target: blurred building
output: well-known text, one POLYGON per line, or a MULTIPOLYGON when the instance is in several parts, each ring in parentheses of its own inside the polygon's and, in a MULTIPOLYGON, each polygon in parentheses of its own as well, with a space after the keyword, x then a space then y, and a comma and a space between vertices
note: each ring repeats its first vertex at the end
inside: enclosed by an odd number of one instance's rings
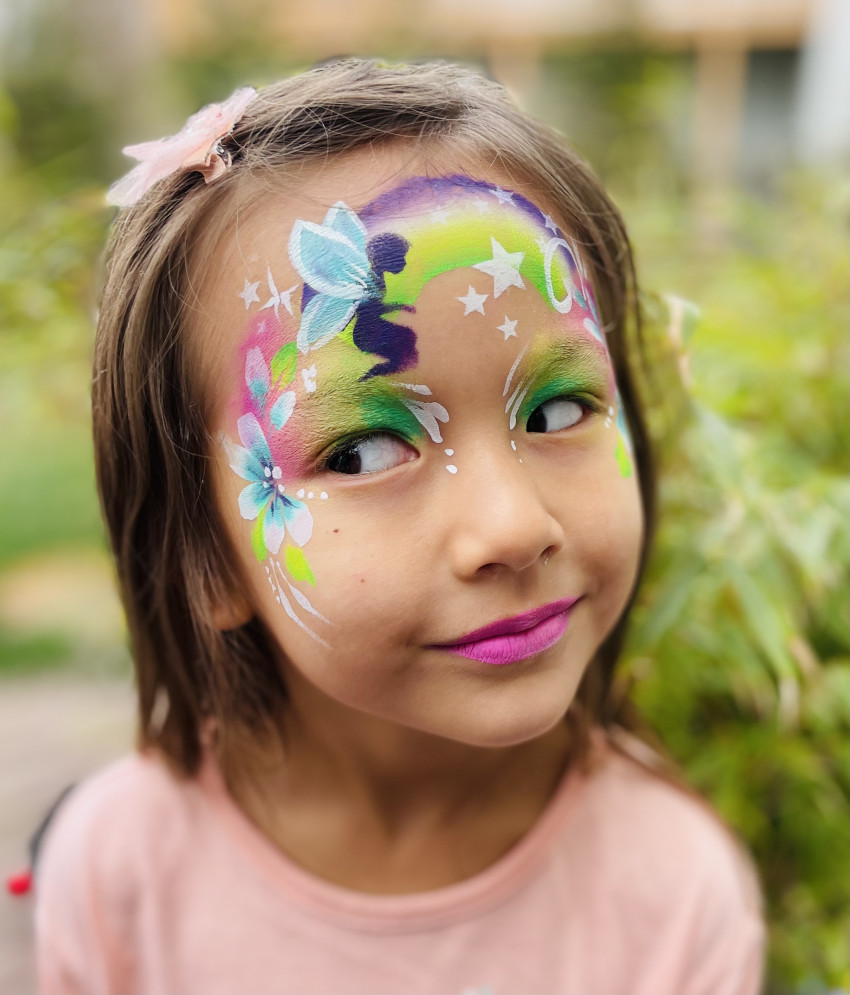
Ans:
POLYGON ((846 0, 559 0, 418 0, 413 5, 392 0, 292 0, 273 2, 258 0, 157 0, 150 8, 163 44, 173 50, 195 46, 211 31, 214 17, 228 6, 311 61, 342 53, 395 49, 470 58, 483 57, 492 71, 522 99, 539 84, 541 58, 572 45, 633 43, 688 52, 694 60, 692 167, 706 179, 727 180, 738 167, 746 173, 768 172, 795 160, 811 161, 845 155, 850 147, 850 61, 842 55, 850 41, 846 0))
MULTIPOLYGON (((80 50, 76 81, 118 96, 124 117, 134 119, 128 137, 138 138, 149 124, 153 135, 163 128, 160 95, 144 84, 151 66, 166 57, 188 59, 213 44, 223 31, 245 40, 246 46, 275 45, 293 63, 304 64, 342 54, 383 54, 392 57, 446 56, 481 62, 527 106, 540 106, 535 97, 545 86, 545 65, 555 57, 568 57, 570 51, 634 46, 683 54, 692 66, 691 102, 685 139, 687 170, 698 183, 723 186, 736 178, 769 178, 794 162, 819 163, 845 159, 850 151, 850 60, 845 55, 850 36, 850 4, 845 0, 417 0, 414 4, 394 0, 75 0, 67 42, 80 50)), ((23 16, 52 6, 50 0, 0 0, 0 29, 15 30, 10 8, 23 16)), ((66 7, 60 0, 52 0, 57 13, 66 7)))

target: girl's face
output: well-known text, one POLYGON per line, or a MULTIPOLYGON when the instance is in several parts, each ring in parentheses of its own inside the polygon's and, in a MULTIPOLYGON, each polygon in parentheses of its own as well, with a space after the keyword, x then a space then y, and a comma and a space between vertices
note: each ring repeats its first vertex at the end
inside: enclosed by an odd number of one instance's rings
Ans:
POLYGON ((220 444, 216 476, 218 498, 248 583, 243 598, 278 640, 285 677, 304 677, 333 712, 346 709, 479 747, 512 745, 542 735, 564 716, 587 664, 622 612, 635 579, 642 539, 642 515, 631 449, 601 323, 579 251, 547 206, 538 207, 491 172, 423 179, 386 151, 341 160, 305 184, 296 199, 269 193, 235 228, 228 246, 211 271, 196 327, 201 362, 213 384, 214 433, 220 444))

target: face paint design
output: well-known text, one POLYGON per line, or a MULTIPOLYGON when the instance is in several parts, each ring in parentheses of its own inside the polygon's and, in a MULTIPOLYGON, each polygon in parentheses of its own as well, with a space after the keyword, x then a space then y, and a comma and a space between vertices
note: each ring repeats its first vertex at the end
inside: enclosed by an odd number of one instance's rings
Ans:
POLYGON ((352 336, 355 345, 364 352, 385 356, 385 361, 372 367, 361 379, 398 373, 414 365, 417 358, 414 333, 408 327, 389 321, 385 316, 399 310, 414 310, 409 305, 392 303, 386 300, 385 274, 402 272, 409 246, 405 239, 392 233, 384 233, 369 239, 364 225, 353 211, 340 201, 327 212, 321 226, 298 220, 293 227, 289 243, 290 259, 304 282, 301 301, 302 315, 297 344, 302 352, 321 346, 337 335, 353 320, 352 336))
MULTIPOLYGON (((321 642, 315 623, 330 624, 313 606, 302 588, 317 583, 303 549, 314 531, 310 501, 327 499, 327 493, 291 489, 291 483, 314 470, 316 455, 342 439, 330 458, 346 472, 371 472, 404 460, 404 441, 393 450, 388 433, 417 447, 441 443, 451 416, 426 385, 400 376, 418 365, 417 336, 401 315, 414 314, 422 290, 438 275, 465 267, 470 275, 467 292, 456 297, 460 335, 467 320, 489 319, 493 347, 513 348, 510 340, 527 331, 511 313, 511 295, 534 293, 555 313, 577 319, 587 336, 544 351, 525 343, 510 359, 502 397, 509 430, 550 431, 571 426, 609 390, 617 405, 607 407, 606 427, 617 425, 616 459, 623 477, 631 474, 631 445, 592 288, 581 257, 550 216, 520 194, 463 176, 408 179, 355 212, 340 200, 327 211, 321 224, 296 219, 288 238, 289 260, 303 282, 279 291, 269 264, 266 268, 267 298, 261 304, 260 281, 246 281, 239 295, 248 311, 257 304, 241 349, 243 387, 235 427, 241 446, 223 438, 231 469, 249 483, 239 494, 240 515, 253 523, 250 544, 287 616, 321 642)), ((463 462, 447 447, 445 471, 456 476, 463 462)), ((521 463, 515 438, 509 444, 521 463)))

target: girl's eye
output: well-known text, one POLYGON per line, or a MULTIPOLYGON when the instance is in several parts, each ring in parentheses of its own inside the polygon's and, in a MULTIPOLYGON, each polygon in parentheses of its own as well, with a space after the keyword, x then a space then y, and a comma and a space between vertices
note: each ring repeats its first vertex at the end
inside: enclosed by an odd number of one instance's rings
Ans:
POLYGON ((543 433, 554 432, 571 427, 579 422, 585 414, 586 408, 578 402, 568 398, 558 397, 552 399, 537 407, 529 416, 526 427, 528 432, 543 433))
POLYGON ((326 468, 332 472, 353 475, 369 474, 387 470, 417 458, 417 451, 397 436, 386 433, 376 433, 343 444, 328 457, 325 464, 326 468))

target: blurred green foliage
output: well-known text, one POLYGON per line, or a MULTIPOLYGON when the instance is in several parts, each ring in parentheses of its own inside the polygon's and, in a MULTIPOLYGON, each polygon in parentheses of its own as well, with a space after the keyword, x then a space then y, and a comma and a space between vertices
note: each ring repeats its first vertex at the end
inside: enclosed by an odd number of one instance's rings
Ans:
POLYGON ((94 305, 93 284, 106 227, 101 190, 78 192, 59 200, 20 173, 10 170, 0 188, 0 309, 3 315, 0 355, 0 415, 7 429, 0 438, 0 458, 6 471, 0 479, 0 563, 37 548, 72 541, 97 542, 100 536, 99 513, 93 494, 93 475, 88 422, 88 391, 94 305))
MULTIPOLYGON (((686 68, 680 58, 622 51, 552 59, 546 67, 549 101, 538 109, 565 129, 600 167, 629 220, 645 287, 697 301, 702 314, 648 295, 649 415, 661 455, 661 526, 622 669, 622 680, 696 787, 705 793, 752 848, 762 877, 771 932, 768 991, 809 993, 849 987, 847 948, 850 868, 848 513, 847 240, 834 219, 847 217, 848 191, 844 178, 791 176, 766 196, 727 192, 708 229, 690 197, 677 122, 685 99, 686 68)), ((98 129, 111 116, 94 101, 63 86, 62 65, 46 60, 44 72, 12 76, 0 98, 0 159, 6 166, 0 197, 0 408, 5 430, 0 438, 0 574, 39 552, 103 546, 88 437, 88 383, 98 259, 110 216, 101 204, 111 137, 98 129)), ((227 94, 218 48, 168 64, 162 71, 190 110, 227 94)), ((0 630, 0 670, 59 663, 74 656, 66 636, 0 630)), ((243 47, 225 75, 234 84, 273 76, 271 51, 243 47)))
POLYGON ((727 225, 720 245, 700 245, 700 219, 637 204, 626 213, 652 285, 674 287, 702 304, 702 315, 676 301, 647 300, 649 372, 645 378, 653 430, 661 457, 661 526, 621 674, 643 712, 693 782, 745 838, 760 869, 771 930, 767 992, 820 992, 849 986, 847 939, 850 921, 850 487, 848 472, 847 242, 834 218, 848 215, 848 188, 844 178, 790 176, 779 198, 731 197, 717 205, 727 225))

